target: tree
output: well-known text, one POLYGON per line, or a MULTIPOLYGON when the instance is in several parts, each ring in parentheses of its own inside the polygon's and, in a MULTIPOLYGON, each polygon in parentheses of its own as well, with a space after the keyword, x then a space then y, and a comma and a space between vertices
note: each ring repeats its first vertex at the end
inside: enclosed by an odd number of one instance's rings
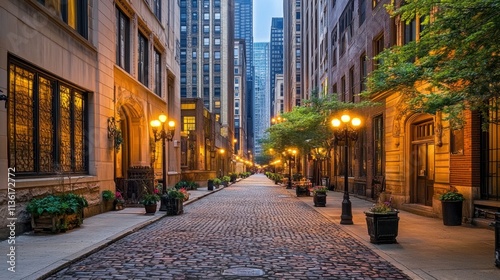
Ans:
POLYGON ((407 23, 416 18, 420 17, 423 28, 420 39, 401 46, 395 46, 385 50, 374 58, 378 61, 377 68, 368 77, 368 90, 362 95, 369 96, 389 91, 400 91, 408 109, 414 112, 423 112, 433 114, 439 111, 443 112, 445 117, 453 128, 459 128, 464 125, 463 110, 479 111, 487 122, 492 120, 488 116, 489 111, 498 109, 498 100, 500 84, 500 0, 406 0, 404 5, 399 6, 393 4, 385 6, 391 15, 407 23))

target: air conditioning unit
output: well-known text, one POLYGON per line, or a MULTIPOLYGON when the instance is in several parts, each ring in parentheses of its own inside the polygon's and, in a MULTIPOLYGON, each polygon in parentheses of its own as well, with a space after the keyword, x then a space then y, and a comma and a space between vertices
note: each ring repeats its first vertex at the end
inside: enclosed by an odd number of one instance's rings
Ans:
POLYGON ((180 140, 174 140, 173 142, 173 146, 176 148, 180 147, 180 140))

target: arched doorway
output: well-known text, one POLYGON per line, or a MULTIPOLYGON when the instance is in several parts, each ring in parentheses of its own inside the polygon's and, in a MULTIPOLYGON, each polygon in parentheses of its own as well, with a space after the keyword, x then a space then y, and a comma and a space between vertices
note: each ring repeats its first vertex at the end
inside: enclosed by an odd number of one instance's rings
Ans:
POLYGON ((410 135, 411 139, 410 144, 410 199, 412 203, 428 206, 432 206, 432 200, 434 192, 435 160, 434 127, 434 118, 427 116, 421 116, 413 120, 410 126, 410 135))

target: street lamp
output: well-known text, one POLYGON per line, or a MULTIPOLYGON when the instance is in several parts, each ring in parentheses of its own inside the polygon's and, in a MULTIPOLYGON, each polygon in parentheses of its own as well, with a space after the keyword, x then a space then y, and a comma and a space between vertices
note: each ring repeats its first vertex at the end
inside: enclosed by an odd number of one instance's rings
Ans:
POLYGON ((295 161, 295 156, 297 152, 297 150, 293 149, 288 149, 287 151, 289 167, 289 177, 288 184, 286 188, 287 189, 292 189, 292 169, 291 164, 292 156, 294 159, 294 163, 295 161))
POLYGON ((221 148, 221 149, 218 150, 220 155, 220 171, 221 171, 220 175, 221 179, 224 175, 224 156, 225 150, 221 148))
POLYGON ((340 120, 336 118, 332 120, 332 126, 336 129, 334 133, 336 140, 340 141, 344 141, 344 155, 345 153, 344 162, 344 192, 342 204, 342 208, 341 219, 340 224, 353 224, 352 217, 352 206, 349 198, 348 185, 348 164, 349 140, 356 141, 358 134, 356 128, 360 126, 361 122, 360 118, 352 118, 347 113, 341 116, 340 120), (343 124, 343 127, 340 126, 343 124))
POLYGON ((162 113, 158 118, 158 120, 153 120, 150 122, 154 135, 154 141, 156 142, 162 140, 162 167, 163 171, 162 180, 162 197, 161 202, 160 211, 166 211, 166 204, 164 201, 164 196, 167 191, 167 170, 165 140, 172 141, 175 131, 175 121, 168 121, 168 127, 166 131, 164 125, 167 120, 167 116, 162 113), (158 130, 161 125, 161 129, 159 132, 158 130))

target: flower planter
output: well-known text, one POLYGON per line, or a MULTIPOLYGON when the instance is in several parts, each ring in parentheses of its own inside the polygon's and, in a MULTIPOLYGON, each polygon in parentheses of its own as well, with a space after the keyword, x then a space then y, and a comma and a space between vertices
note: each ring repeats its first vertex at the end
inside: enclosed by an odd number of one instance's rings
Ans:
POLYGON ((115 200, 113 203, 113 210, 117 211, 122 210, 125 208, 124 203, 123 201, 119 201, 115 200))
POLYGON ((325 193, 315 193, 313 197, 314 205, 316 207, 325 207, 326 205, 326 198, 327 194, 325 193))
POLYGON ((212 180, 208 180, 207 183, 208 191, 213 191, 214 189, 214 181, 212 180))
POLYGON ((375 244, 390 243, 397 243, 396 238, 398 234, 398 221, 399 223, 398 211, 391 211, 393 212, 383 213, 365 212, 367 225, 368 233, 370 237, 370 242, 375 244))
POLYGON ((32 216, 31 224, 34 232, 48 232, 55 233, 64 232, 75 228, 80 226, 83 222, 83 213, 76 213, 72 214, 55 215, 43 214, 36 217, 32 216))
POLYGON ((308 188, 306 187, 301 187, 297 186, 296 189, 296 193, 297 197, 308 196, 310 196, 310 192, 308 188))
POLYGON ((147 214, 154 214, 156 212, 157 208, 157 204, 152 204, 148 205, 144 205, 146 213, 147 214))
POLYGON ((462 223, 462 207, 463 201, 441 201, 442 205, 443 219, 443 224, 449 226, 460 226, 462 223))
POLYGON ((179 215, 183 213, 183 203, 182 199, 174 198, 167 198, 165 199, 166 205, 166 209, 167 215, 179 215))

